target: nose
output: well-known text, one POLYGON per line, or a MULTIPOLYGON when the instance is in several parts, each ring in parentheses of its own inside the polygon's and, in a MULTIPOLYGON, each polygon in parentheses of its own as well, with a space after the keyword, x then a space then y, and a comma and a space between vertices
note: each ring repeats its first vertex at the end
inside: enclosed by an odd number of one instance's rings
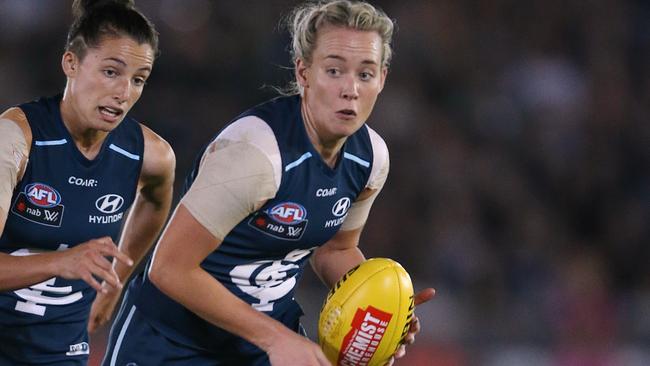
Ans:
POLYGON ((121 104, 125 102, 129 99, 131 87, 131 82, 127 79, 122 79, 117 82, 114 93, 113 98, 116 101, 121 104))
POLYGON ((353 76, 349 76, 344 79, 341 91, 341 98, 348 100, 354 100, 358 99, 359 95, 359 84, 357 80, 353 76))

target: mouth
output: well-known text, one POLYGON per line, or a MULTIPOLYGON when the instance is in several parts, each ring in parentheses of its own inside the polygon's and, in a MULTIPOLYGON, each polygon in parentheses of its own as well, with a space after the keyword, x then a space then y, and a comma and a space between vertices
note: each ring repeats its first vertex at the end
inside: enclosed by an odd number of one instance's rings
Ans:
POLYGON ((355 111, 351 109, 344 109, 337 111, 336 114, 339 118, 348 120, 356 118, 357 114, 356 111, 355 111))
POLYGON ((103 118, 105 120, 109 122, 114 122, 118 120, 123 113, 123 110, 118 108, 109 107, 103 106, 98 107, 100 114, 103 118))

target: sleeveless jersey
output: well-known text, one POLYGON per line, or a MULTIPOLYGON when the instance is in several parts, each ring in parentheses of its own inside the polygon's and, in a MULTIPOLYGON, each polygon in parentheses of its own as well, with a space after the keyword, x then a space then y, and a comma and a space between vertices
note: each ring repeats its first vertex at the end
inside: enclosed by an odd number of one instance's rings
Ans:
MULTIPOLYGON (((124 216, 134 199, 142 163, 144 140, 140 124, 127 116, 106 138, 97 157, 93 160, 86 159, 77 148, 62 120, 59 108, 61 95, 20 105, 28 120, 33 136, 28 163, 24 176, 14 191, 5 227, 0 240, 0 250, 5 253, 22 256, 47 251, 64 250, 94 238, 110 236, 116 243, 124 216)), ((83 321, 87 318, 91 303, 95 296, 95 290, 81 280, 68 280, 61 278, 52 278, 41 283, 19 290, 0 293, 0 326, 20 326, 41 323, 57 323, 83 321)))
MULTIPOLYGON (((333 169, 325 164, 309 140, 300 111, 300 96, 277 98, 253 108, 239 116, 235 121, 248 116, 255 116, 266 122, 274 133, 280 152, 282 164, 282 176, 276 195, 260 208, 238 223, 226 236, 219 247, 203 261, 202 267, 233 293, 258 310, 279 320, 290 311, 300 315, 301 311, 293 298, 295 287, 313 250, 333 237, 338 231, 351 205, 366 186, 372 169, 373 153, 368 129, 364 126, 346 140, 341 152, 341 157, 333 169)), ((136 294, 135 304, 152 325, 168 337, 186 345, 207 349, 214 349, 229 336, 225 332, 203 320, 159 291, 144 274, 132 282, 131 291, 136 294)), ((198 172, 202 152, 186 182, 186 189, 191 185, 198 172)), ((196 288, 196 296, 201 296, 201 289, 196 288)))

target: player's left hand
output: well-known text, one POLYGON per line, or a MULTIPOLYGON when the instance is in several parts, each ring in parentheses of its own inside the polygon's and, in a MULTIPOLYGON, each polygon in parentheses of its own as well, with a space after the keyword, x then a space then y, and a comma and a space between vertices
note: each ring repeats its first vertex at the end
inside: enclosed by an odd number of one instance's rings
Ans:
MULTIPOLYGON (((416 334, 420 332, 420 322, 418 317, 414 315, 414 317, 411 322, 408 334, 406 336, 402 345, 400 345, 395 353, 389 360, 386 364, 386 366, 392 366, 396 359, 402 358, 406 353, 406 346, 414 343, 416 334)), ((425 303, 432 299, 435 294, 435 290, 432 288, 426 288, 415 294, 414 298, 414 302, 415 306, 425 303)))
POLYGON ((95 299, 92 304, 87 327, 88 333, 92 333, 110 321, 115 308, 120 297, 121 292, 119 289, 109 286, 105 283, 102 283, 102 287, 108 288, 108 292, 98 291, 95 299))

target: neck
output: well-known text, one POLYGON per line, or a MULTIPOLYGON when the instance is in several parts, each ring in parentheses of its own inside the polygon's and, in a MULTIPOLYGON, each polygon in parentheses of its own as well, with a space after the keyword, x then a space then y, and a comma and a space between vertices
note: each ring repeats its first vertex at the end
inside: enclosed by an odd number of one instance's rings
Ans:
POLYGON ((60 104, 61 117, 64 125, 69 132, 75 144, 81 153, 89 159, 91 159, 95 157, 99 151, 102 143, 108 134, 108 132, 102 131, 84 126, 79 117, 79 114, 75 112, 74 108, 70 100, 68 100, 65 95, 60 104))
POLYGON ((346 138, 328 138, 319 133, 317 128, 312 119, 310 112, 305 103, 303 97, 301 108, 301 112, 306 130, 308 136, 314 148, 319 154, 324 162, 331 168, 335 166, 339 156, 342 147, 346 140, 346 138))

